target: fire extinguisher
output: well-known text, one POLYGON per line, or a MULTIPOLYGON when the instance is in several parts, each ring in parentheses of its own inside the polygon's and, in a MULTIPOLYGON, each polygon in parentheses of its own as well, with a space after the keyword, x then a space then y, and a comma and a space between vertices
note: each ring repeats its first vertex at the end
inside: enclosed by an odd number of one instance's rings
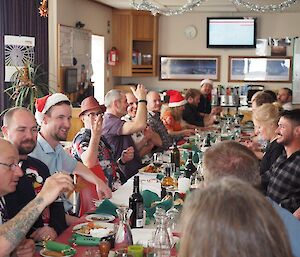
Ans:
POLYGON ((115 66, 119 61, 119 51, 114 47, 112 47, 108 54, 108 65, 115 66))

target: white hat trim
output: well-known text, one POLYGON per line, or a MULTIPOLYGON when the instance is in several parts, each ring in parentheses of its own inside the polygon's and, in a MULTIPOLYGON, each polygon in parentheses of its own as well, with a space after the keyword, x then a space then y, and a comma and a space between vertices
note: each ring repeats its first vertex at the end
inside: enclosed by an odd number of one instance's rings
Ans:
POLYGON ((200 86, 202 86, 204 84, 208 84, 213 85, 213 81, 209 79, 205 79, 201 81, 200 86))
POLYGON ((43 118, 44 118, 44 114, 53 106, 58 103, 66 101, 70 102, 69 98, 65 95, 61 93, 56 93, 49 96, 43 109, 42 112, 40 112, 36 110, 35 115, 36 120, 38 124, 39 125, 41 126, 43 118))
POLYGON ((184 98, 183 100, 179 102, 175 102, 169 103, 169 107, 177 107, 185 105, 187 102, 184 98))

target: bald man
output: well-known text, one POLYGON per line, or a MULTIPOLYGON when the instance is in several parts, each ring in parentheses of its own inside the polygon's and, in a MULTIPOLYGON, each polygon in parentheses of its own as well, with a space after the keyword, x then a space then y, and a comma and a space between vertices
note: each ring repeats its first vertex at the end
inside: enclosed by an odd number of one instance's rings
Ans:
POLYGON ((35 221, 44 209, 59 196, 60 193, 64 191, 70 191, 74 190, 72 180, 70 176, 63 174, 56 174, 50 178, 47 179, 44 186, 37 196, 12 219, 6 221, 5 203, 3 197, 7 194, 15 191, 19 180, 23 173, 18 164, 19 160, 18 151, 10 142, 0 138, 0 188, 1 208, 0 215, 1 213, 0 226, 0 256, 8 256, 15 249, 16 256, 33 256, 35 248, 32 240, 26 240, 25 236, 35 221))

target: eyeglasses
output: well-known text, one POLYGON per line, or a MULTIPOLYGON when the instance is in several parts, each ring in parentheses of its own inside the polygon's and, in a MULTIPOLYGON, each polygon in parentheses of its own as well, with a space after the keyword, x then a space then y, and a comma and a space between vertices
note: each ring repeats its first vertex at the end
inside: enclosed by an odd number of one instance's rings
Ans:
POLYGON ((0 164, 7 167, 11 170, 13 170, 17 168, 18 166, 18 164, 12 163, 13 164, 1 163, 0 161, 0 164))
POLYGON ((87 114, 86 115, 90 117, 99 116, 103 117, 103 113, 101 112, 96 112, 98 113, 92 112, 87 114))
POLYGON ((138 101, 136 102, 131 102, 127 104, 130 106, 131 106, 135 104, 138 105, 138 101))

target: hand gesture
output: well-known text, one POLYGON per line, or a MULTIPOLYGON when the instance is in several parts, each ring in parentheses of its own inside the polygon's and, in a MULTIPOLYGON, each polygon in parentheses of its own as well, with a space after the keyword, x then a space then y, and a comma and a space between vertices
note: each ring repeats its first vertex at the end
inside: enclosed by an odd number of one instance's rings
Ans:
POLYGON ((96 189, 98 196, 100 200, 104 198, 110 198, 112 197, 112 193, 111 189, 107 186, 107 184, 100 179, 98 179, 98 182, 94 185, 96 185, 96 189))
POLYGON ((39 228, 35 231, 32 233, 30 237, 36 241, 50 240, 54 240, 57 236, 57 234, 55 230, 52 227, 46 226, 39 228))
POLYGON ((211 111, 212 116, 213 115, 217 115, 221 113, 222 111, 222 107, 213 107, 211 111))
POLYGON ((195 134, 195 130, 193 129, 187 129, 183 130, 183 136, 190 136, 194 134, 195 134))
POLYGON ((38 195, 42 197, 47 205, 51 203, 58 197, 60 193, 69 191, 73 191, 74 189, 73 181, 70 175, 63 173, 55 173, 46 179, 45 183, 42 189, 38 195))
POLYGON ((132 160, 134 157, 134 149, 131 145, 131 147, 129 147, 126 149, 122 151, 121 157, 121 161, 124 163, 125 163, 132 160))
POLYGON ((92 136, 96 136, 100 138, 101 137, 102 129, 102 124, 103 120, 101 115, 98 115, 95 120, 93 117, 88 117, 90 118, 91 132, 92 136))
POLYGON ((142 84, 138 84, 136 89, 132 87, 131 88, 132 92, 137 99, 140 100, 145 100, 146 98, 147 91, 143 85, 142 84))
POLYGON ((29 239, 24 239, 17 247, 14 252, 13 256, 22 257, 30 257, 34 256, 35 250, 35 244, 33 240, 29 239))

